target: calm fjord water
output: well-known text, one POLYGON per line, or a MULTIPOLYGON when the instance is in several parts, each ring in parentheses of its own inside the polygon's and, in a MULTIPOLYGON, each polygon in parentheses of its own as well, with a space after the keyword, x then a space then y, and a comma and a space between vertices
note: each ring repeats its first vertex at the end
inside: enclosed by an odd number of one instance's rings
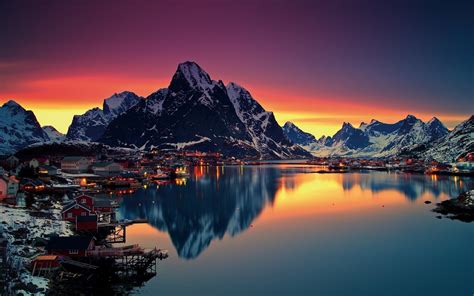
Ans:
POLYGON ((447 219, 437 219, 436 214, 430 211, 436 202, 457 196, 460 192, 474 188, 474 180, 470 178, 416 175, 379 172, 335 174, 317 174, 314 167, 276 164, 267 166, 229 167, 196 167, 189 178, 176 184, 147 188, 125 197, 119 215, 125 219, 147 218, 150 224, 137 224, 127 229, 127 243, 139 243, 146 247, 167 248, 170 252, 170 258, 158 264, 158 275, 135 293, 145 295, 169 294, 177 295, 345 295, 474 295, 474 225, 447 219), (425 200, 433 201, 431 205, 424 204, 425 200))

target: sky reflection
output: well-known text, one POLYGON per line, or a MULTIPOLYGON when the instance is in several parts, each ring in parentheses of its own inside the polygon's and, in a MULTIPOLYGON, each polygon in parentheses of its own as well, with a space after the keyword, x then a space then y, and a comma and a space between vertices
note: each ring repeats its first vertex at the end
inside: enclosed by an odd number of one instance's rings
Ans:
POLYGON ((197 258, 216 239, 222 240, 226 236, 233 237, 253 227, 253 224, 279 219, 339 213, 345 213, 349 215, 363 211, 369 214, 375 210, 395 210, 408 203, 421 203, 425 200, 439 201, 456 195, 474 185, 473 180, 469 178, 399 174, 382 172, 339 174, 313 174, 311 167, 272 166, 256 166, 254 167, 195 167, 190 178, 182 182, 143 189, 130 196, 126 196, 120 209, 120 216, 127 219, 146 218, 152 226, 162 232, 168 234, 179 257, 187 259, 197 258))

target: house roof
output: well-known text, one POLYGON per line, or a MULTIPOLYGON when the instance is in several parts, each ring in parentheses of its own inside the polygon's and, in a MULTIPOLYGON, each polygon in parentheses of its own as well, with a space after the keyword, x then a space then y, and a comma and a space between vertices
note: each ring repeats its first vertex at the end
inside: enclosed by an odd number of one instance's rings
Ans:
POLYGON ((73 236, 69 237, 51 237, 45 249, 48 250, 68 250, 72 249, 83 250, 87 250, 92 240, 92 238, 91 237, 79 236, 73 236))
POLYGON ((97 168, 100 167, 105 167, 116 164, 116 165, 120 165, 113 162, 97 162, 92 165, 92 166, 97 168))
POLYGON ((80 156, 67 156, 63 158, 63 161, 78 161, 86 157, 80 156))
POLYGON ((76 201, 74 201, 64 206, 62 212, 68 211, 70 209, 76 206, 76 205, 90 212, 91 210, 87 207, 81 204, 76 201))
POLYGON ((56 255, 40 255, 35 258, 36 261, 53 261, 58 259, 60 257, 56 255))

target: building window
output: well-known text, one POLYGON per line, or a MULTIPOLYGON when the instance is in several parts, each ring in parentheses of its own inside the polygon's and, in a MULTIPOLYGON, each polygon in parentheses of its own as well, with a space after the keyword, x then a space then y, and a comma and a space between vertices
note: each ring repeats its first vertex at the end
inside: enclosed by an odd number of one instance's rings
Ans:
POLYGON ((80 252, 76 249, 72 249, 74 250, 69 250, 69 254, 77 254, 80 252))
POLYGON ((73 214, 74 213, 71 212, 67 213, 67 217, 70 218, 74 217, 73 216, 73 214))
POLYGON ((86 203, 86 199, 84 197, 82 200, 82 203, 86 203))
POLYGON ((81 216, 87 216, 87 213, 85 212, 81 212, 81 216))

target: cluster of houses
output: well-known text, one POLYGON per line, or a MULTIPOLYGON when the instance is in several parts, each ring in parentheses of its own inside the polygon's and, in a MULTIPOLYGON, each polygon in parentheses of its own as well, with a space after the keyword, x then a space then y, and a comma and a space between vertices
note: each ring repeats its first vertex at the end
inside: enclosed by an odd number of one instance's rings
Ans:
POLYGON ((84 194, 80 194, 64 206, 61 212, 63 220, 75 223, 75 231, 97 231, 98 223, 103 222, 109 223, 115 219, 115 210, 118 206, 117 203, 109 198, 99 198, 84 194))
POLYGON ((345 170, 354 169, 383 170, 393 170, 418 173, 435 174, 465 174, 470 175, 474 174, 474 153, 468 153, 466 156, 458 159, 454 162, 450 163, 443 163, 435 161, 426 161, 422 159, 418 159, 401 157, 396 157, 385 159, 359 159, 347 157, 335 158, 316 158, 308 163, 325 166, 331 169, 345 170))

